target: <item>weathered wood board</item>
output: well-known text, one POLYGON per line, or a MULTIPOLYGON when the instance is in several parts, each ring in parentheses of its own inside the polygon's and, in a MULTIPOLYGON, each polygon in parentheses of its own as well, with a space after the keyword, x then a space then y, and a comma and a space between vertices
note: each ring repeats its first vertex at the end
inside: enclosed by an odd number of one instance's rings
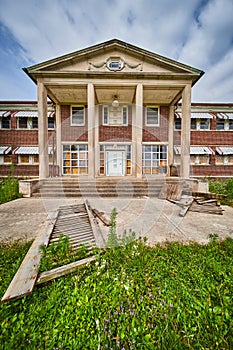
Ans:
POLYGON ((32 293, 37 277, 40 264, 41 257, 40 246, 43 245, 47 246, 52 231, 57 218, 58 212, 55 212, 52 218, 47 219, 46 227, 38 235, 32 244, 20 266, 10 284, 1 301, 1 302, 5 302, 11 300, 20 298, 24 296, 32 293))
POLYGON ((44 272, 38 275, 38 278, 36 282, 37 285, 40 284, 44 283, 56 278, 69 274, 73 272, 78 268, 85 265, 90 262, 96 260, 96 257, 98 256, 91 256, 93 257, 86 258, 69 264, 53 269, 49 271, 44 272))

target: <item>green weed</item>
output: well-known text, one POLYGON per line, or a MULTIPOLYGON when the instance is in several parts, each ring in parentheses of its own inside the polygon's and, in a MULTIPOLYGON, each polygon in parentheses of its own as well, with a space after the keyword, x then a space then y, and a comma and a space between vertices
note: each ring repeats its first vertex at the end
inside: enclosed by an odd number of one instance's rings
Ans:
MULTIPOLYGON (((66 276, 35 288, 33 294, 22 299, 1 305, 0 349, 86 349, 90 350, 117 349, 161 350, 174 349, 225 349, 229 350, 233 348, 233 329, 232 325, 233 313, 232 296, 233 274, 233 240, 228 238, 223 241, 214 240, 205 246, 194 243, 183 245, 179 243, 168 243, 164 246, 148 247, 142 239, 131 241, 126 244, 107 249, 94 261, 87 266, 77 270, 76 274, 66 276)), ((0 290, 3 294, 18 265, 26 247, 18 244, 18 248, 9 246, 1 247, 1 264, 3 279, 0 290)), ((66 255, 66 242, 63 249, 66 255)))
POLYGON ((209 182, 209 188, 210 192, 214 193, 218 193, 227 195, 227 198, 222 200, 221 201, 222 204, 232 206, 233 208, 233 178, 231 178, 227 180, 214 180, 210 179, 209 182))
POLYGON ((21 198, 23 194, 19 193, 19 186, 18 179, 14 178, 14 167, 12 163, 11 168, 11 176, 9 175, 5 180, 5 178, 0 181, 0 204, 13 200, 17 198, 21 198))

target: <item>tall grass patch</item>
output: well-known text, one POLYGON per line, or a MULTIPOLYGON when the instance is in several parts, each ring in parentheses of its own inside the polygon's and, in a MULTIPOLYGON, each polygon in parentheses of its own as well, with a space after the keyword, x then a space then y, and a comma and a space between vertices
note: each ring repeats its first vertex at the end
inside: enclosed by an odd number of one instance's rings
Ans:
POLYGON ((232 206, 233 208, 233 178, 229 178, 231 179, 223 180, 216 180, 210 179, 209 182, 209 188, 210 192, 223 194, 227 195, 227 198, 222 200, 221 201, 222 204, 232 206))
POLYGON ((14 176, 14 167, 12 164, 11 169, 11 177, 10 175, 6 178, 4 178, 0 179, 0 204, 13 200, 17 198, 21 198, 23 194, 19 193, 19 181, 14 176))
MULTIPOLYGON (((12 349, 127 349, 233 349, 232 321, 233 317, 232 292, 233 278, 233 240, 229 238, 221 242, 214 239, 207 245, 171 243, 150 247, 142 240, 133 241, 107 249, 97 256, 97 260, 78 270, 75 274, 58 279, 35 288, 33 294, 22 299, 1 305, 1 314, 0 349, 12 349)), ((1 285, 0 290, 3 295, 18 266, 18 262, 24 253, 25 246, 18 245, 18 250, 14 247, 1 247, 1 285)))

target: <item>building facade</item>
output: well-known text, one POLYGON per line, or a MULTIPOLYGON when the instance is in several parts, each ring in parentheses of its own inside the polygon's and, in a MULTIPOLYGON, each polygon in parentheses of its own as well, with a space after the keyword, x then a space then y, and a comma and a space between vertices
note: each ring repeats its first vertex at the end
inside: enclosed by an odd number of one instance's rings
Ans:
POLYGON ((221 105, 191 104, 191 89, 202 75, 202 71, 147 51, 115 39, 110 41, 23 69, 37 85, 38 102, 0 102, 0 175, 8 175, 13 162, 16 176, 38 176, 42 179, 52 176, 58 176, 118 177, 127 176, 139 178, 143 176, 179 176, 183 177, 198 176, 232 176, 233 172, 233 124, 233 105, 221 105), (48 97, 52 102, 48 104, 48 97))

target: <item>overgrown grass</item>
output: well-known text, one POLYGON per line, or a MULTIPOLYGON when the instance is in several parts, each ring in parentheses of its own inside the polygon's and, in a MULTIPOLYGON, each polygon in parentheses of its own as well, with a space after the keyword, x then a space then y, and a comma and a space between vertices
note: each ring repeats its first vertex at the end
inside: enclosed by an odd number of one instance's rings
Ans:
POLYGON ((15 199, 17 198, 21 198, 23 194, 19 193, 19 184, 18 179, 14 178, 14 168, 12 164, 11 169, 11 173, 12 171, 11 177, 10 175, 6 178, 0 179, 0 204, 2 204, 15 199))
MULTIPOLYGON (((232 325, 233 313, 232 295, 233 277, 233 240, 229 238, 220 243, 215 236, 208 245, 169 243, 164 246, 148 247, 143 240, 131 241, 125 245, 115 246, 99 254, 97 261, 77 270, 76 274, 64 277, 35 288, 33 294, 22 299, 1 305, 0 349, 94 349, 165 349, 233 349, 233 329, 232 325)), ((28 246, 17 243, 11 246, 1 246, 1 285, 0 290, 3 295, 21 260, 28 246)))
POLYGON ((221 201, 222 204, 232 206, 233 208, 233 178, 229 178, 231 179, 223 180, 216 180, 210 179, 209 182, 209 188, 210 192, 223 194, 227 195, 227 198, 222 200, 221 201))
POLYGON ((48 247, 42 245, 40 248, 42 255, 41 263, 40 268, 40 272, 47 271, 67 264, 84 258, 95 253, 95 251, 93 250, 89 252, 88 247, 80 245, 77 250, 72 250, 69 243, 69 238, 61 234, 57 243, 53 243, 48 247))

